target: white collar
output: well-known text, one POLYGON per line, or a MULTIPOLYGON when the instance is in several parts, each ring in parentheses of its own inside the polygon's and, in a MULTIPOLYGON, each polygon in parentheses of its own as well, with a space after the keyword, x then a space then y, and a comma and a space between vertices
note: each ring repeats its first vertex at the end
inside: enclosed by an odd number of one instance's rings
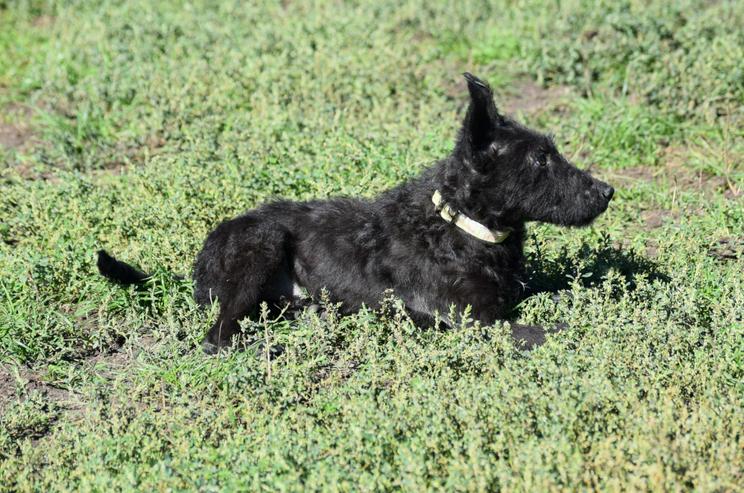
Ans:
POLYGON ((509 235, 511 230, 500 231, 496 230, 491 230, 484 225, 466 216, 444 201, 439 191, 436 189, 432 197, 432 201, 440 215, 446 222, 451 223, 472 236, 485 242, 495 244, 502 243, 509 235))

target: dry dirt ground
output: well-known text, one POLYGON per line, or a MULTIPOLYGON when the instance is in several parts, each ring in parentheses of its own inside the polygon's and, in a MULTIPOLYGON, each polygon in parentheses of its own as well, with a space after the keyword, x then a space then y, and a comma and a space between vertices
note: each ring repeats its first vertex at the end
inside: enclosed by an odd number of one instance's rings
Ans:
MULTIPOLYGON (((42 369, 35 369, 20 365, 0 364, 0 417, 11 402, 23 402, 28 399, 38 397, 53 404, 60 412, 73 413, 84 413, 86 404, 85 396, 69 390, 63 382, 59 381, 42 369)), ((108 380, 111 380, 134 362, 141 353, 152 350, 158 344, 153 336, 146 334, 136 339, 137 347, 125 344, 86 356, 80 362, 87 374, 108 380)))
POLYGON ((22 104, 8 104, 2 111, 4 118, 0 120, 0 145, 6 149, 11 150, 21 150, 25 148, 27 144, 31 143, 35 136, 31 126, 32 109, 22 104))

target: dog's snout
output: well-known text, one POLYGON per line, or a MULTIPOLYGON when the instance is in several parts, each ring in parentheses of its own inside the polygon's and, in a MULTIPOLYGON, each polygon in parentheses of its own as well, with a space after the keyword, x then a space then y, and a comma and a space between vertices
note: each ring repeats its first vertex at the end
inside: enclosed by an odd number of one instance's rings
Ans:
POLYGON ((608 185, 604 185, 602 189, 602 193, 603 197, 607 200, 611 200, 614 194, 614 189, 612 186, 608 185))

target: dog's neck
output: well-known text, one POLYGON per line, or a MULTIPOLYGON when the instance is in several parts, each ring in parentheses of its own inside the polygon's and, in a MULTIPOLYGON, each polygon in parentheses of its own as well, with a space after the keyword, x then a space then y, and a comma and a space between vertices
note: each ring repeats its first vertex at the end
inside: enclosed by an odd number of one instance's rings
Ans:
POLYGON ((470 172, 461 159, 453 155, 439 162, 420 176, 421 180, 428 192, 428 196, 424 197, 419 196, 418 201, 427 202, 431 208, 431 198, 434 191, 439 191, 444 201, 461 214, 479 223, 491 231, 506 232, 511 233, 502 240, 511 243, 524 232, 525 222, 506 211, 483 210, 482 206, 473 206, 478 202, 471 197, 470 193, 481 193, 486 192, 468 181, 468 176, 470 172))
POLYGON ((510 232, 500 243, 489 243, 479 239, 457 227, 452 228, 452 234, 473 241, 472 247, 478 244, 490 251, 492 246, 503 246, 519 256, 525 236, 525 224, 521 221, 506 221, 499 217, 492 214, 485 218, 471 212, 465 205, 460 203, 456 195, 457 184, 448 179, 444 160, 427 169, 418 176, 402 183, 395 187, 384 192, 375 199, 380 207, 384 208, 404 205, 408 211, 418 217, 418 221, 433 225, 442 223, 444 219, 441 215, 441 209, 437 209, 432 200, 434 192, 438 190, 444 202, 448 203, 452 208, 491 231, 510 232))
POLYGON ((498 244, 507 239, 513 228, 495 229, 491 229, 484 225, 470 218, 459 210, 455 208, 449 203, 444 200, 439 190, 435 190, 431 198, 436 210, 444 221, 454 225, 471 236, 486 243, 493 244, 498 244))

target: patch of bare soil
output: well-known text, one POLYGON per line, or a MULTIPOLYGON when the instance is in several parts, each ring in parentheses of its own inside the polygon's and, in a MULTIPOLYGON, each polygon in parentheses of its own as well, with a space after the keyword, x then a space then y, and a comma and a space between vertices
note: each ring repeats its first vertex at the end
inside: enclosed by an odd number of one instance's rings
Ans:
POLYGON ((1 146, 7 149, 15 149, 21 147, 31 137, 32 133, 28 128, 16 124, 4 123, 0 123, 0 146, 1 146))
POLYGON ((514 91, 511 95, 502 105, 504 112, 511 114, 521 113, 528 114, 533 114, 554 106, 559 103, 570 93, 570 89, 566 86, 553 86, 545 88, 531 81, 524 81, 515 87, 514 91))
POLYGON ((641 218, 644 229, 649 230, 649 231, 655 229, 662 227, 665 223, 679 218, 680 214, 679 213, 663 209, 652 209, 648 210, 641 211, 641 218))
MULTIPOLYGON (((593 170, 595 174, 611 183, 617 188, 631 188, 643 182, 651 182, 670 189, 697 192, 705 196, 722 195, 731 201, 742 197, 742 190, 725 177, 713 175, 686 167, 685 163, 691 153, 689 149, 669 146, 661 152, 660 165, 655 167, 649 166, 640 166, 618 170, 593 170)), ((709 255, 721 261, 731 260, 741 257, 744 246, 744 237, 722 238, 709 249, 709 255)), ((663 209, 648 209, 640 212, 640 223, 642 228, 649 231, 659 228, 670 222, 678 220, 681 214, 679 211, 671 211, 663 209)), ((651 238, 646 245, 646 255, 651 258, 658 254, 658 244, 651 238)), ((684 213, 695 214, 701 211, 689 210, 684 213)))
POLYGON ((744 236, 739 237, 730 237, 722 238, 715 242, 709 250, 707 254, 721 261, 729 261, 744 257, 744 236))
MULTIPOLYGON (((13 366, 3 363, 0 367, 0 415, 12 401, 26 401, 31 395, 39 394, 43 400, 52 403, 65 414, 82 414, 86 406, 80 394, 48 380, 44 375, 43 371, 35 371, 24 366, 13 366)), ((126 349, 122 347, 116 347, 104 352, 92 354, 82 359, 81 363, 88 373, 92 373, 111 381, 116 375, 130 365, 139 354, 153 347, 156 343, 155 338, 149 335, 145 335, 137 338, 137 347, 133 349, 126 349)))
POLYGON ((671 188, 698 191, 705 193, 726 191, 726 180, 721 177, 708 175, 679 166, 663 166, 659 167, 643 166, 639 166, 602 173, 616 188, 633 186, 639 182, 653 182, 671 188))
MULTIPOLYGON (((515 114, 520 113, 530 115, 549 109, 555 109, 571 91, 568 86, 552 86, 546 88, 530 80, 525 80, 515 84, 512 88, 508 89, 505 94, 496 96, 496 103, 499 109, 508 114, 515 114)), ((458 76, 444 82, 444 92, 447 98, 461 103, 460 111, 467 107, 467 86, 463 77, 458 76)))
POLYGON ((93 171, 94 174, 112 174, 117 175, 123 173, 129 163, 133 163, 140 164, 145 162, 147 156, 153 156, 159 153, 166 144, 166 140, 161 136, 157 134, 149 135, 141 144, 133 144, 121 143, 116 146, 116 154, 122 157, 119 159, 113 159, 103 164, 101 168, 93 171))
MULTIPOLYGON (((23 153, 32 149, 44 149, 46 144, 39 138, 39 134, 32 124, 34 107, 19 103, 10 103, 0 109, 0 149, 23 153)), ((160 152, 167 142, 160 133, 154 133, 139 141, 118 143, 111 153, 113 157, 108 161, 104 161, 99 169, 92 170, 92 174, 121 174, 128 164, 133 163, 138 164, 144 162, 147 156, 152 156, 160 152)), ((57 169, 54 165, 40 167, 23 160, 19 160, 11 158, 10 163, 0 163, 13 171, 13 174, 25 180, 43 180, 53 182, 58 182, 57 169)), ((41 103, 38 108, 46 111, 60 113, 73 121, 77 116, 68 109, 41 103)), ((55 20, 52 18, 40 17, 37 21, 43 25, 49 25, 55 20)))
POLYGON ((108 351, 95 354, 90 356, 85 359, 86 366, 90 366, 98 375, 108 379, 112 379, 116 373, 131 364, 139 354, 150 349, 156 345, 156 339, 149 334, 141 336, 137 339, 137 344, 136 348, 127 347, 127 344, 121 345, 108 351))
POLYGON ((40 374, 22 366, 0 365, 0 418, 4 417, 6 411, 15 403, 22 403, 33 399, 36 403, 35 412, 44 419, 37 421, 23 422, 14 425, 12 419, 7 430, 17 450, 21 439, 30 439, 34 445, 51 433, 59 419, 62 415, 73 416, 81 416, 85 406, 77 394, 67 389, 55 385, 44 380, 40 374))
POLYGON ((22 179, 33 179, 54 180, 54 176, 49 172, 40 173, 31 165, 13 158, 12 153, 22 153, 29 150, 33 147, 42 144, 31 122, 34 110, 30 106, 18 103, 11 103, 0 109, 0 113, 4 116, 0 120, 0 150, 11 151, 11 159, 5 162, 0 161, 0 171, 11 169, 22 179))
POLYGON ((713 175, 699 170, 691 169, 685 166, 690 150, 670 146, 661 151, 660 166, 639 166, 598 173, 611 182, 616 188, 631 187, 640 182, 654 182, 665 187, 689 191, 696 191, 708 195, 722 193, 727 199, 735 199, 741 197, 743 191, 725 177, 713 175))
POLYGON ((16 387, 14 378, 9 368, 4 365, 0 366, 0 412, 5 409, 7 404, 15 395, 16 387))
POLYGON ((32 25, 36 28, 43 29, 51 27, 55 21, 55 17, 50 15, 40 15, 33 20, 32 25))
POLYGON ((6 116, 5 121, 0 121, 0 146, 10 150, 22 150, 27 143, 31 142, 35 134, 31 127, 30 122, 32 111, 29 107, 18 104, 11 104, 2 109, 6 116))
POLYGON ((656 240, 651 239, 646 241, 645 246, 645 253, 646 257, 650 258, 654 258, 658 256, 659 244, 656 240))
MULTIPOLYGON (((659 249, 660 245, 659 241, 653 238, 648 238, 644 240, 643 250, 644 248, 644 256, 649 259, 655 259, 659 254, 659 249)), ((613 247, 619 250, 627 251, 633 248, 630 240, 623 238, 619 238, 613 242, 613 247)))
POLYGON ((464 78, 460 75, 456 67, 454 65, 446 67, 450 69, 445 72, 458 75, 456 75, 446 78, 441 82, 444 95, 447 100, 455 102, 457 106, 458 113, 463 112, 467 106, 467 96, 468 92, 467 85, 464 78))
POLYGON ((0 366, 0 412, 4 410, 12 401, 17 400, 24 401, 31 393, 39 393, 44 400, 58 404, 60 408, 74 412, 82 409, 82 404, 73 392, 45 381, 39 372, 35 372, 23 366, 12 366, 4 364, 0 366))

